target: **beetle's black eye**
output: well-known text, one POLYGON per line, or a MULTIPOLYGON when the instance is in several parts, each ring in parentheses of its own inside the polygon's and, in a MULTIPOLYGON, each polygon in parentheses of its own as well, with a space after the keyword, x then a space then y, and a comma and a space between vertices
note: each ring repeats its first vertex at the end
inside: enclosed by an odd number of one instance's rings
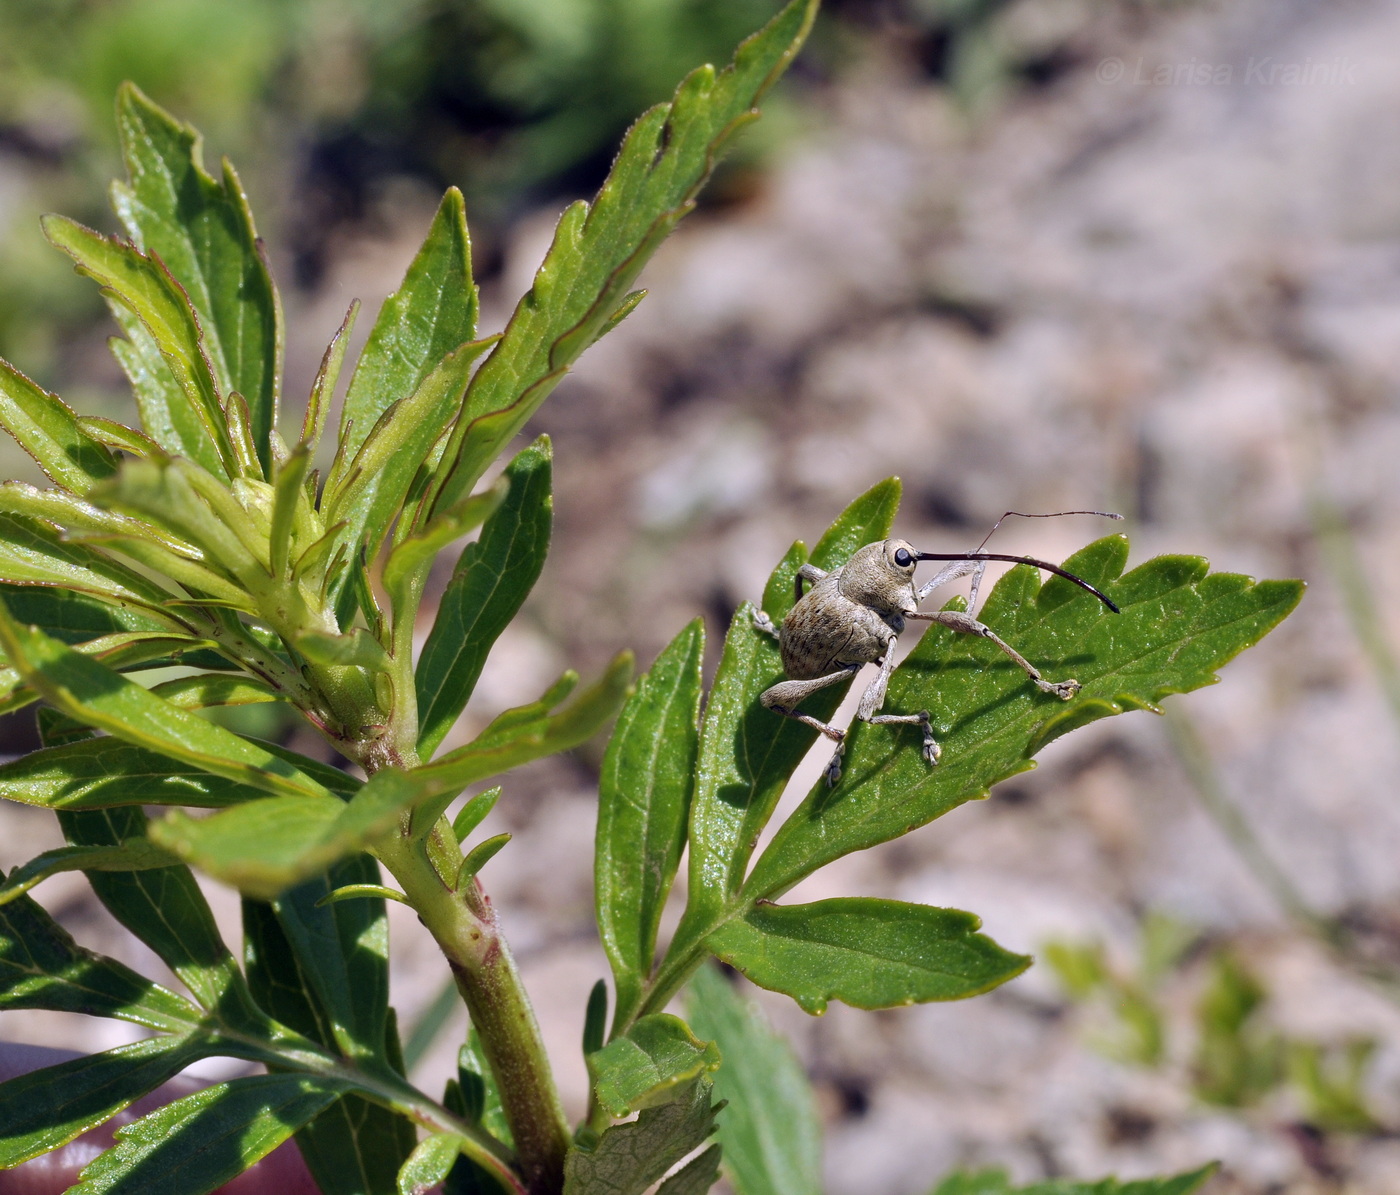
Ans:
POLYGON ((894 556, 895 563, 900 567, 907 567, 912 563, 913 559, 910 553, 905 548, 898 548, 894 556))

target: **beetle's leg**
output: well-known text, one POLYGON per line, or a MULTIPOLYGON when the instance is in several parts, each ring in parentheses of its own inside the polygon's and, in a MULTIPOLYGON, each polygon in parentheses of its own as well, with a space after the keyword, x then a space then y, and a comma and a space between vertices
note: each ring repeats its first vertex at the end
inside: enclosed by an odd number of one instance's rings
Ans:
POLYGON ((760 695, 760 700, 765 707, 810 726, 837 743, 838 747, 826 770, 828 786, 834 785, 841 773, 841 758, 844 747, 845 732, 796 709, 798 703, 817 691, 848 679, 860 670, 861 665, 853 664, 836 672, 811 680, 787 680, 773 686, 760 695))
POLYGON ((814 583, 828 576, 827 572, 807 562, 798 568, 794 578, 794 589, 795 597, 798 601, 803 597, 804 593, 802 582, 806 581, 814 583))
POLYGON ((947 564, 918 590, 918 598, 921 602, 934 590, 952 581, 973 573, 979 566, 981 562, 959 560, 947 564))
POLYGON ((769 635, 775 639, 780 639, 779 630, 767 613, 761 609, 755 607, 752 618, 755 629, 769 635))
POLYGON ((937 764, 941 751, 932 733, 930 713, 926 710, 910 715, 880 714, 893 668, 895 639, 891 638, 886 647, 878 675, 863 695, 855 717, 872 724, 900 724, 921 726, 923 731, 922 754, 930 765, 937 764))
POLYGON ((916 612, 905 617, 938 623, 960 633, 972 634, 989 640, 1021 667, 1041 691, 1052 694, 1063 700, 1069 700, 1079 692, 1081 686, 1077 680, 1071 679, 1060 682, 1050 682, 1045 680, 1037 669, 1018 652, 998 636, 988 627, 968 614, 956 611, 916 612))
POLYGON ((966 608, 968 613, 975 616, 980 585, 986 570, 986 562, 978 561, 972 571, 972 579, 970 587, 968 603, 966 608))

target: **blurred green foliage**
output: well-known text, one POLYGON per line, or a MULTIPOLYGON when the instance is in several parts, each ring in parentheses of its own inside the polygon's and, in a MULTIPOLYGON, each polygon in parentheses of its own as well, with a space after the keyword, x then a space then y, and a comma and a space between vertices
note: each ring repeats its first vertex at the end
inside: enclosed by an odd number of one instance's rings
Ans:
MULTIPOLYGON (((674 81, 697 62, 725 58, 737 40, 777 11, 776 0, 235 0, 0 0, 0 352, 46 385, 71 392, 85 374, 70 348, 102 312, 97 298, 41 240, 36 219, 43 211, 64 210, 102 228, 106 220, 95 198, 116 164, 110 96, 126 78, 206 132, 212 150, 238 159, 245 184, 257 196, 265 235, 292 248, 303 283, 315 281, 335 227, 371 213, 384 180, 406 174, 464 190, 479 234, 541 199, 589 192, 600 180, 620 134, 642 108, 667 96, 674 81)), ((1053 72, 1089 10, 1055 3, 983 0, 835 0, 818 33, 818 70, 837 70, 877 41, 950 93, 964 111, 976 115, 1023 83, 1053 72)), ((769 120, 742 147, 751 156, 783 135, 796 106, 770 103, 769 120)))
POLYGON ((1107 1056, 1129 1065, 1163 1068, 1176 1058, 1186 1063, 1185 1081, 1200 1102, 1222 1109, 1246 1110, 1286 1087, 1303 1122, 1322 1132, 1369 1133, 1382 1129, 1366 1091, 1377 1042, 1364 1036, 1326 1043, 1288 1037, 1269 1022, 1267 987, 1233 946, 1219 944, 1206 958, 1205 975, 1194 1005, 1193 1028, 1186 1051, 1175 1049, 1166 998, 1167 983, 1187 972, 1199 937, 1198 931, 1154 912, 1141 925, 1137 965, 1128 969, 1113 965, 1102 942, 1051 941, 1041 950, 1069 999, 1099 1013, 1088 1021, 1088 1043, 1107 1056))

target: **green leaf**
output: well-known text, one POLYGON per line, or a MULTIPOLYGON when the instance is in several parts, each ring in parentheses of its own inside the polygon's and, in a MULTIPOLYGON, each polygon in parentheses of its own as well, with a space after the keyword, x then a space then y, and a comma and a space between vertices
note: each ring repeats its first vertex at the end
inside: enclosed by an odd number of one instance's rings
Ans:
POLYGON ((626 1023, 650 974, 660 917, 683 850, 696 761, 704 643, 703 621, 698 619, 687 626, 660 655, 621 711, 604 758, 599 784, 599 807, 595 854, 595 906, 600 935, 613 972, 618 1001, 617 1024, 626 1023))
POLYGON ((642 1110, 637 1119, 608 1127, 591 1146, 579 1141, 568 1153, 565 1165, 565 1195, 640 1195, 690 1152, 703 1143, 713 1132, 716 1107, 711 1106, 709 1081, 699 1078, 674 1101, 642 1110))
POLYGON ((653 1106, 675 1098, 677 1088, 720 1067, 720 1052, 715 1043, 699 1040, 681 1019, 663 1012, 641 1017, 626 1032, 587 1057, 594 1091, 601 1106, 617 1120, 641 1108, 653 1106))
POLYGON ((936 1187, 932 1195, 1186 1195, 1199 1189, 1217 1170, 1217 1164, 1212 1163, 1199 1169, 1170 1177, 1121 1182, 1112 1178, 1091 1182, 1058 1179, 1022 1186, 1013 1186, 1004 1170, 990 1170, 977 1173, 956 1173, 948 1176, 936 1187))
POLYGON ((336 538, 356 554, 364 544, 365 559, 374 560, 406 499, 414 479, 435 444, 443 436, 465 390, 474 363, 494 342, 494 338, 460 345, 442 357, 412 393, 385 410, 356 453, 341 470, 334 470, 326 486, 325 521, 328 526, 343 525, 336 538))
MULTIPOLYGON (((722 914, 721 910, 740 886, 751 854, 792 772, 818 736, 816 731, 792 719, 784 719, 758 704, 759 693, 783 677, 777 642, 753 628, 752 607, 745 603, 732 621, 702 722, 697 777, 689 824, 690 877, 688 907, 670 950, 688 949, 722 914)), ((841 565, 859 546, 887 538, 899 502, 900 483, 892 478, 873 487, 849 505, 821 538, 810 557, 812 564, 828 570, 841 565)), ((806 558, 800 547, 789 552, 767 585, 768 613, 777 621, 792 604, 793 576, 806 558)), ((803 709, 824 720, 834 713, 848 686, 843 682, 815 696, 803 709)))
POLYGON ((424 1195, 444 1181, 460 1154, 462 1138, 447 1132, 430 1135, 420 1142, 398 1173, 397 1188, 399 1195, 424 1195))
POLYGON ((109 347, 131 385, 142 425, 150 439, 167 453, 194 460, 215 474, 222 469, 219 453, 209 435, 202 417, 177 381, 155 338, 140 319, 114 297, 108 295, 108 306, 127 339, 116 337, 109 339, 109 347))
POLYGON ((204 1195, 246 1170, 337 1098, 346 1086, 328 1078, 278 1074, 243 1078, 220 1083, 173 1102, 118 1130, 116 1144, 87 1165, 69 1195, 204 1195))
POLYGON ((451 510, 433 520, 421 530, 402 539, 394 548, 386 561, 383 572, 383 585, 391 598, 396 620, 417 612, 409 609, 406 601, 412 579, 434 560, 439 552, 483 523, 503 502, 509 490, 510 478, 504 475, 487 490, 469 496, 451 510))
POLYGON ((251 411, 251 429, 265 477, 271 474, 269 435, 275 426, 281 374, 282 336, 281 308, 242 187, 230 164, 224 161, 222 181, 216 181, 203 168, 200 135, 155 105, 129 82, 118 91, 117 121, 130 185, 113 184, 113 206, 139 249, 159 257, 182 287, 199 318, 205 349, 222 393, 240 392, 251 411))
POLYGON ((223 674, 199 674, 160 683, 151 687, 151 692, 180 709, 197 709, 218 706, 236 706, 268 703, 282 700, 282 695, 263 682, 247 676, 223 674))
POLYGON ((110 846, 73 846, 51 849, 15 868, 0 886, 0 906, 18 897, 52 875, 74 871, 137 871, 170 866, 179 861, 141 836, 110 846))
POLYGON ((469 851, 464 858, 457 873, 455 888, 459 890, 473 878, 513 837, 511 833, 502 833, 480 842, 469 851))
POLYGON ((73 411, 57 397, 45 391, 6 362, 0 360, 0 423, 56 484, 81 495, 95 483, 115 471, 116 464, 108 449, 82 427, 73 411))
POLYGON ((970 913, 870 898, 837 898, 806 905, 784 906, 761 904, 709 934, 705 945, 760 986, 791 995, 807 1013, 821 1014, 831 998, 865 1009, 887 1008, 919 1002, 958 999, 980 994, 1017 976, 1031 964, 1029 957, 1011 954, 977 931, 981 920, 970 913))
POLYGON ((464 842, 493 809, 502 792, 501 786, 498 785, 475 796, 465 803, 452 823, 453 833, 458 842, 464 842))
POLYGON ((739 45, 733 65, 716 75, 712 66, 700 67, 681 83, 671 103, 654 106, 632 126, 593 205, 573 204, 561 217, 553 243, 529 293, 519 302, 499 345, 474 378, 443 460, 449 473, 436 495, 435 513, 451 507, 474 488, 483 468, 534 413, 576 358, 625 304, 633 283, 652 253, 691 209, 723 146, 737 129, 754 118, 754 107, 795 56, 815 16, 816 0, 793 0, 766 27, 739 45), (490 434, 465 454, 471 422, 494 413, 490 434))
POLYGON ((478 302, 471 271, 470 245, 462 196, 456 188, 448 188, 424 242, 410 266, 399 290, 384 302, 351 378, 343 409, 339 452, 349 462, 391 404, 414 393, 432 370, 450 352, 474 339, 478 302))
POLYGON ((465 548, 440 603, 437 617, 418 661, 416 680, 420 725, 419 754, 429 759, 467 704, 492 645, 514 617, 539 576, 548 549, 552 522, 551 469, 552 452, 549 440, 543 436, 509 462, 505 474, 510 488, 500 507, 485 521, 480 538, 465 548))
POLYGON ((0 580, 16 584, 55 586, 71 592, 81 593, 115 604, 132 603, 147 610, 159 606, 171 596, 167 590, 86 544, 68 542, 47 522, 29 516, 0 512, 0 580))
POLYGON ((375 885, 381 880, 378 864, 367 855, 361 854, 337 862, 327 876, 318 877, 286 892, 273 902, 273 909, 317 1001, 327 1016, 332 1041, 346 1057, 385 1060, 388 1016, 388 923, 383 899, 369 898, 343 904, 321 905, 322 898, 341 885, 375 885))
POLYGON ((73 258, 81 272, 93 278, 138 317, 155 342, 188 407, 181 421, 185 426, 198 427, 214 451, 201 453, 198 459, 213 471, 237 476, 234 453, 222 407, 223 396, 204 350, 199 322, 185 292, 164 265, 140 252, 135 246, 98 233, 64 217, 46 216, 42 224, 50 242, 73 258))
POLYGON ((28 683, 65 714, 135 745, 172 756, 218 776, 270 792, 330 796, 323 787, 278 756, 194 714, 171 705, 139 685, 34 629, 19 626, 0 608, 0 646, 28 683))
POLYGON ((25 1074, 0 1084, 0 1169, 7 1169, 59 1147, 110 1118, 193 1063, 216 1052, 208 1038, 193 1036, 158 1036, 95 1055, 87 1055, 25 1074))
POLYGON ((540 701, 506 711, 491 722, 474 741, 411 773, 419 782, 441 793, 461 791, 466 786, 538 758, 570 749, 589 739, 613 717, 629 694, 633 663, 632 653, 625 651, 616 656, 602 677, 556 712, 550 712, 560 698, 548 694, 540 701))
POLYGON ((657 1195, 703 1195, 718 1181, 722 1154, 721 1144, 717 1143, 709 1147, 664 1181, 657 1190, 657 1195))
MULTIPOLYGON (((374 883, 380 877, 376 862, 359 854, 334 864, 325 876, 295 888, 273 903, 244 900, 245 964, 257 1001, 281 1022, 319 1043, 363 1060, 378 1070, 395 1065, 390 1040, 397 1037, 388 1010, 387 923, 382 900, 364 899, 333 909, 325 907, 325 893, 334 887, 374 883)), ((396 1170, 414 1146, 414 1130, 402 1117, 355 1094, 346 1094, 297 1133, 298 1146, 324 1193, 390 1190, 396 1170)))
POLYGON ((726 1170, 738 1195, 823 1195, 821 1128, 812 1086, 787 1041, 773 1030, 757 1007, 741 997, 715 966, 704 966, 693 979, 686 1011, 697 1033, 716 1041, 724 1062, 714 1077, 715 1095, 727 1104, 719 1120, 719 1138, 726 1170))
POLYGON ((70 644, 87 641, 106 635, 126 632, 169 633, 177 624, 167 618, 128 604, 116 604, 74 590, 35 585, 0 584, 0 599, 18 622, 42 626, 51 637, 70 644))
POLYGON ((190 1003, 111 959, 81 948, 33 899, 24 896, 0 907, 0 1009, 35 1008, 112 1017, 166 1031, 183 1032, 200 1027, 204 1015, 190 1003))
POLYGON ((63 810, 101 809, 134 805, 177 805, 215 809, 261 797, 261 791, 112 737, 101 737, 34 751, 0 767, 0 788, 6 799, 63 810))
MULTIPOLYGON (((185 651, 193 647, 193 655, 202 656, 207 654, 203 649, 217 646, 211 641, 165 632, 121 632, 74 645, 74 649, 120 671, 169 666, 181 662, 185 651)), ((39 693, 22 683, 21 673, 14 668, 0 668, 0 712, 11 712, 39 699, 39 693)))
MULTIPOLYGON (((1215 671, 1278 624, 1295 607, 1304 589, 1300 581, 1253 581, 1237 574, 1208 574, 1208 563, 1199 557, 1160 556, 1123 575, 1129 545, 1122 535, 1096 540, 1063 565, 1108 593, 1123 611, 1117 616, 1066 580, 1053 577, 1041 587, 1032 568, 1013 568, 995 587, 978 617, 1053 679, 1078 678, 1082 692, 1068 703, 1037 691, 1017 667, 986 640, 931 627, 892 677, 884 709, 897 713, 927 708, 943 751, 938 767, 926 765, 908 728, 855 723, 847 736, 846 772, 835 790, 820 782, 781 828, 754 868, 744 890, 750 899, 774 896, 835 858, 906 833, 971 799, 984 796, 992 785, 1032 766, 1032 756, 1050 741, 1087 722, 1133 709, 1155 710, 1162 697, 1215 683, 1215 671)), ((763 682, 756 682, 746 696, 755 699, 763 682)))
MULTIPOLYGON (((155 952, 171 968, 203 1007, 216 1011, 222 1021, 242 1027, 261 1026, 265 1019, 254 1007, 246 983, 219 932, 210 907, 189 870, 167 857, 167 865, 150 870, 89 872, 88 879, 102 904, 119 922, 155 952)), ((157 846, 144 838, 148 821, 139 807, 85 812, 60 812, 60 823, 69 842, 79 848, 97 849, 146 840, 148 848, 157 846)))
POLYGON ((146 543, 194 561, 204 560, 199 550, 147 522, 97 507, 79 497, 57 489, 40 490, 26 484, 12 481, 0 483, 0 510, 47 520, 63 528, 71 541, 102 543, 106 541, 146 543))
MULTIPOLYGON (((150 837, 190 864, 247 894, 267 901, 362 846, 359 836, 337 834, 337 821, 346 808, 338 802, 306 797, 279 797, 253 801, 197 821, 176 811, 151 826, 150 837)), ((390 816, 384 826, 393 824, 390 816)))

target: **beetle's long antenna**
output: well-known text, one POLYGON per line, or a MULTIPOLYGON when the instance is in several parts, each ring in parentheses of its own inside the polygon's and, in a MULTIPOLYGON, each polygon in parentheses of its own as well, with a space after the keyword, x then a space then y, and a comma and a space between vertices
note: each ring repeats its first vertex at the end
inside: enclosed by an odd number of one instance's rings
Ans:
POLYGON ((1073 510, 1071 511, 1040 513, 1029 513, 1013 511, 1006 511, 1001 515, 975 550, 979 552, 984 548, 1004 520, 1008 517, 1042 518, 1057 517, 1072 515, 1090 515, 1122 521, 1124 516, 1118 513, 1087 510, 1073 510))
POLYGON ((1027 565, 1048 571, 1072 582, 1095 596, 1109 609, 1116 614, 1120 612, 1119 607, 1103 593, 1085 580, 1051 563, 1030 557, 978 552, 966 553, 933 553, 919 552, 916 559, 931 561, 995 561, 1027 565))

